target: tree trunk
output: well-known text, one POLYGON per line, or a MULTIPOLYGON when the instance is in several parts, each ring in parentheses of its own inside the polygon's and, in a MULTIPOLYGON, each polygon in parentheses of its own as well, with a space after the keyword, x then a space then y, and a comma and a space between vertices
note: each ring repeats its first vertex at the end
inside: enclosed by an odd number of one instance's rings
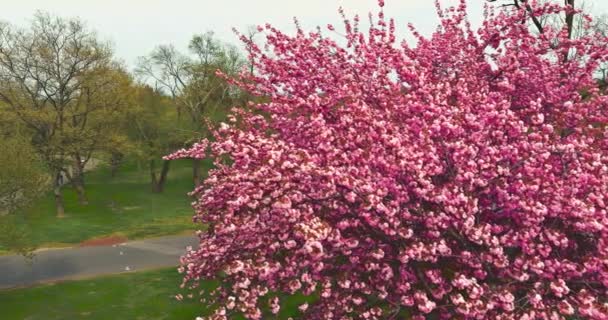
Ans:
POLYGON ((87 205, 89 204, 87 195, 86 194, 86 190, 84 186, 81 181, 76 181, 74 184, 75 190, 76 190, 79 203, 79 204, 83 205, 87 205))
POLYGON ((164 189, 165 182, 170 168, 170 160, 163 160, 161 171, 159 176, 157 176, 156 169, 156 163, 153 159, 149 161, 150 168, 151 180, 152 192, 157 193, 162 193, 164 189))
POLYGON ((201 160, 199 159, 192 159, 193 177, 193 181, 195 186, 199 186, 200 185, 202 181, 201 170, 201 160))
POLYGON ((170 167, 170 160, 163 160, 163 165, 161 171, 160 177, 158 182, 161 187, 161 192, 164 188, 164 186, 167 179, 168 174, 170 167))
POLYGON ((111 177, 113 178, 115 177, 122 162, 124 155, 121 153, 114 152, 111 156, 110 164, 111 168, 111 177))
MULTIPOLYGON (((566 12, 565 20, 567 31, 567 36, 570 41, 573 37, 574 25, 574 21, 575 13, 573 12, 567 11, 569 12, 566 12)), ((574 10, 575 0, 565 0, 565 5, 572 7, 569 9, 574 10)), ((563 59, 564 63, 568 62, 569 58, 570 50, 567 50, 564 55, 563 59)))
POLYGON ((88 199, 86 194, 84 178, 84 164, 80 161, 80 157, 75 157, 73 168, 72 179, 72 184, 77 194, 78 200, 81 205, 88 205, 88 199))
MULTIPOLYGON (((565 19, 568 35, 568 39, 572 39, 574 24, 574 19, 575 13, 573 12, 567 12, 566 15, 565 19)), ((572 10, 574 9, 575 1, 576 0, 565 0, 565 5, 570 6, 572 10)))
POLYGON ((63 179, 61 174, 61 170, 58 170, 58 171, 55 176, 54 187, 53 189, 56 207, 56 217, 59 218, 64 218, 65 216, 65 212, 62 191, 62 181, 63 179))
POLYGON ((156 160, 152 159, 150 160, 149 161, 149 165, 151 181, 152 192, 159 192, 158 189, 158 182, 156 170, 155 161, 156 160))

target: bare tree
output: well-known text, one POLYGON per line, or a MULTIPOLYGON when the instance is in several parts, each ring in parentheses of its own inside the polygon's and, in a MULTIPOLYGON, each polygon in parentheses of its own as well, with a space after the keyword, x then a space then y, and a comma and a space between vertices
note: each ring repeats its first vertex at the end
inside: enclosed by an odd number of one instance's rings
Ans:
MULTIPOLYGON (((571 10, 564 10, 564 13, 560 15, 546 15, 540 16, 532 14, 535 10, 531 6, 530 0, 486 0, 490 2, 498 3, 501 7, 513 7, 520 10, 526 10, 529 14, 530 19, 525 21, 531 21, 532 26, 540 33, 544 33, 547 27, 550 26, 555 29, 560 29, 565 28, 567 33, 567 39, 578 39, 593 33, 606 36, 608 33, 608 16, 604 15, 595 16, 593 21, 589 22, 587 17, 594 14, 593 6, 589 2, 582 0, 549 0, 539 1, 540 4, 552 2, 557 3, 561 2, 564 6, 571 10)), ((586 58, 578 56, 576 50, 573 48, 564 54, 563 61, 566 62, 570 60, 582 59, 586 58)), ((607 67, 603 64, 598 71, 602 79, 606 79, 606 73, 607 67)))
MULTIPOLYGON (((217 76, 216 71, 220 70, 226 74, 234 73, 244 66, 241 56, 236 47, 224 44, 215 39, 212 31, 192 37, 189 46, 189 55, 183 54, 170 45, 158 46, 150 55, 140 58, 135 73, 156 88, 171 95, 178 109, 178 114, 186 112, 192 125, 193 133, 191 141, 196 141, 206 134, 203 119, 211 117, 217 112, 219 107, 225 106, 233 95, 231 88, 221 77, 217 76)), ((200 160, 193 158, 193 180, 197 184, 201 181, 200 160)))
POLYGON ((181 116, 182 104, 185 104, 181 100, 183 90, 190 81, 189 66, 191 62, 189 58, 177 51, 173 45, 161 45, 156 48, 149 56, 141 57, 139 59, 135 73, 153 84, 156 90, 163 91, 169 94, 175 100, 180 102, 176 105, 178 112, 178 117, 181 116))
MULTIPOLYGON (((252 55, 253 45, 256 45, 256 40, 257 36, 262 32, 258 30, 258 27, 252 25, 248 27, 246 31, 243 35, 245 37, 246 43, 246 49, 249 56, 251 56, 252 55)), ((248 62, 249 66, 249 70, 252 75, 254 72, 254 65, 253 61, 248 62)))
MULTIPOLYGON (((500 3, 500 6, 504 7, 508 7, 512 6, 519 10, 525 10, 528 14, 530 20, 538 31, 540 33, 544 33, 546 22, 546 17, 540 17, 534 14, 534 9, 530 3, 530 0, 487 0, 488 2, 495 3, 493 2, 500 3)), ((568 38, 572 38, 575 22, 575 17, 576 13, 574 10, 566 11, 564 19, 568 34, 568 38)), ((565 6, 570 6, 573 10, 575 7, 575 0, 559 0, 563 1, 565 6)))

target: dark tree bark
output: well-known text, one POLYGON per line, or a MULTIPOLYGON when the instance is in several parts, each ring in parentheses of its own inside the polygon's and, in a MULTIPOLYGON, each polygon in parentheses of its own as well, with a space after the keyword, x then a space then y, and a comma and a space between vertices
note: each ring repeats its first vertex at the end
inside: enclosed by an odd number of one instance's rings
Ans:
MULTIPOLYGON (((532 14, 533 12, 532 7, 528 4, 528 0, 513 0, 513 2, 504 4, 501 6, 514 6, 519 9, 525 9, 530 15, 530 17, 533 23, 537 29, 541 34, 544 33, 544 28, 541 22, 537 17, 532 14)), ((497 2, 497 0, 486 0, 489 2, 497 2)), ((567 1, 569 0, 564 0, 567 1)))
POLYGON ((193 181, 195 186, 199 186, 200 185, 202 181, 201 164, 201 160, 199 159, 192 159, 193 177, 193 181))
POLYGON ((56 207, 56 217, 59 218, 64 218, 65 216, 65 211, 62 191, 63 179, 61 170, 58 170, 55 175, 55 177, 53 185, 53 189, 56 207))
POLYGON ((89 204, 88 199, 86 192, 86 190, 82 181, 79 177, 78 179, 74 181, 73 185, 76 191, 79 204, 83 205, 87 205, 89 204))
POLYGON ((151 178, 152 192, 157 193, 161 193, 164 191, 164 187, 166 180, 170 167, 170 160, 163 160, 160 174, 157 174, 156 169, 156 163, 154 159, 149 162, 151 178))
MULTIPOLYGON (((573 34, 574 20, 575 13, 573 12, 568 12, 567 11, 565 20, 568 33, 568 38, 571 39, 573 34)), ((563 0, 565 1, 565 5, 570 6, 574 10, 575 0, 563 0)))
MULTIPOLYGON (((568 39, 572 39, 573 35, 574 23, 575 12, 571 11, 567 11, 565 15, 565 22, 567 30, 568 39)), ((574 10, 575 0, 564 0, 566 6, 570 6, 572 10, 574 10)), ((564 62, 568 62, 569 58, 570 51, 569 50, 565 52, 563 60, 564 62)))
POLYGON ((72 174, 71 181, 72 185, 76 191, 79 203, 82 205, 88 205, 88 199, 85 188, 84 169, 85 164, 78 155, 74 159, 74 163, 72 169, 72 174))
POLYGON ((113 179, 116 175, 124 157, 123 153, 113 152, 111 156, 110 163, 110 174, 113 179))

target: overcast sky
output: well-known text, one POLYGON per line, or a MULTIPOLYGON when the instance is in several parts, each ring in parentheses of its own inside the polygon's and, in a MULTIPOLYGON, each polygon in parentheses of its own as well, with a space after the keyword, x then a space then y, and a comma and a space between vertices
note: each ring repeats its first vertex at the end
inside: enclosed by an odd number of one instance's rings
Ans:
MULTIPOLYGON (((210 30, 214 31, 219 39, 230 43, 239 44, 231 30, 234 27, 243 31, 250 25, 259 25, 268 22, 284 30, 293 30, 292 20, 295 15, 303 26, 308 29, 332 23, 337 26, 341 23, 337 10, 342 5, 349 14, 359 13, 362 17, 366 17, 368 12, 376 9, 377 0, 309 0, 303 1, 287 0, 98 0, 0 0, 0 20, 8 21, 14 24, 26 25, 37 10, 46 11, 56 15, 81 18, 103 38, 112 42, 117 56, 132 67, 138 56, 144 55, 160 44, 173 44, 177 47, 184 49, 192 35, 210 30)), ((399 32, 406 34, 406 23, 411 22, 420 30, 428 34, 433 30, 437 22, 433 0, 387 0, 385 11, 387 16, 396 18, 399 32)), ((469 9, 473 23, 480 21, 483 0, 469 0, 469 9)), ((594 14, 608 13, 608 0, 586 0, 593 8, 594 14)), ((456 0, 442 0, 446 5, 453 4, 456 0)))

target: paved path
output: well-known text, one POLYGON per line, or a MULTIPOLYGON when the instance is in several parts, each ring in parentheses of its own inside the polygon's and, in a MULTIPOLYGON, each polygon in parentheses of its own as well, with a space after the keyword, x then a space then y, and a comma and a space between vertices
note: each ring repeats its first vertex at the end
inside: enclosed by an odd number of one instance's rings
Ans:
POLYGON ((179 257, 184 253, 187 246, 196 247, 198 243, 197 238, 190 236, 172 236, 166 237, 128 242, 111 246, 81 247, 38 251, 31 262, 21 256, 0 256, 0 289, 21 286, 27 286, 42 282, 48 282, 60 280, 82 278, 100 275, 134 271, 145 269, 176 266, 179 264, 179 257))

